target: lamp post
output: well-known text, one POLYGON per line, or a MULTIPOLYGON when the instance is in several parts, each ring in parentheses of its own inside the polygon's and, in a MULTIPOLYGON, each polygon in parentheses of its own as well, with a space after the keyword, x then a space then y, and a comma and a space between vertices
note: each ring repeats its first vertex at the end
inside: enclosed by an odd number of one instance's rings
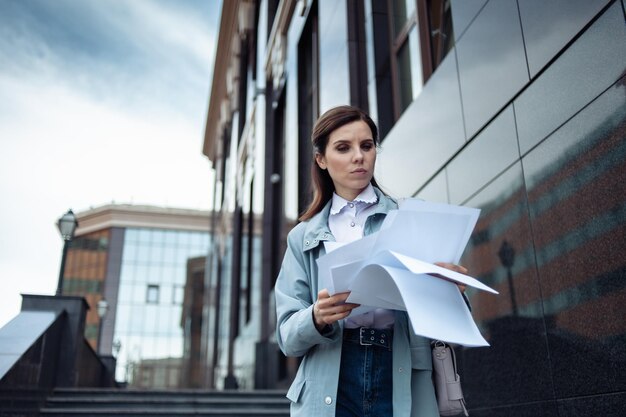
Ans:
POLYGON ((107 312, 109 307, 108 302, 104 299, 100 299, 97 304, 97 312, 99 319, 98 339, 97 342, 97 351, 100 355, 102 352, 102 345, 101 340, 102 336, 103 320, 107 312))
POLYGON ((64 241, 64 243, 61 264, 56 294, 58 296, 62 295, 65 264, 68 249, 70 243, 74 236, 75 231, 78 226, 78 221, 71 209, 58 220, 57 226, 64 241))
POLYGON ((498 255, 502 264, 507 270, 507 278, 509 289, 510 296, 511 300, 512 312, 514 316, 518 316, 518 310, 516 300, 515 289, 513 284, 512 271, 512 267, 515 261, 515 250, 511 244, 505 239, 502 243, 498 253, 498 255))
POLYGON ((112 347, 112 351, 113 355, 117 358, 118 355, 120 350, 121 350, 122 344, 120 340, 118 339, 116 339, 113 343, 112 347))

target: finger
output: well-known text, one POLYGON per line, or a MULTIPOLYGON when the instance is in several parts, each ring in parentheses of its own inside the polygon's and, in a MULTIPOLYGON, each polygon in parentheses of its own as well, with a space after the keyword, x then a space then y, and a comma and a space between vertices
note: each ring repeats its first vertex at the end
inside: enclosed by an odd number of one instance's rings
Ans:
POLYGON ((463 266, 445 262, 436 262, 435 265, 437 265, 446 269, 447 269, 464 274, 467 274, 468 270, 464 267, 463 266))
POLYGON ((345 304, 340 304, 333 306, 330 307, 324 310, 325 313, 329 315, 342 313, 348 311, 350 311, 359 306, 358 304, 350 303, 343 303, 345 304))
POLYGON ((347 312, 339 313, 329 316, 325 316, 323 320, 326 324, 332 324, 349 316, 350 312, 350 311, 347 312))
POLYGON ((324 288, 318 292, 318 300, 328 298, 330 297, 330 295, 328 291, 328 289, 324 288))
POLYGON ((342 293, 338 293, 330 297, 329 300, 332 304, 344 303, 349 296, 351 292, 346 292, 342 293))
POLYGON ((328 299, 330 296, 328 290, 325 288, 318 292, 318 298, 315 302, 313 306, 313 314, 315 319, 318 320, 323 319, 324 314, 323 309, 324 311, 324 306, 323 301, 328 299))
POLYGON ((349 316, 352 310, 351 308, 350 310, 346 311, 340 312, 326 316, 324 316, 322 320, 327 324, 332 324, 336 322, 337 321, 344 319, 349 316))
POLYGON ((318 314, 321 318, 343 313, 346 311, 351 311, 354 307, 350 304, 337 304, 339 305, 319 306, 318 314))
POLYGON ((330 300, 330 295, 327 289, 325 288, 318 292, 318 298, 315 303, 315 307, 316 306, 318 310, 324 309, 326 306, 331 305, 330 300))
POLYGON ((328 295, 328 291, 323 290, 318 293, 319 298, 316 303, 320 309, 324 309, 332 306, 340 304, 344 304, 346 300, 350 293, 349 292, 343 293, 338 293, 332 296, 328 295))

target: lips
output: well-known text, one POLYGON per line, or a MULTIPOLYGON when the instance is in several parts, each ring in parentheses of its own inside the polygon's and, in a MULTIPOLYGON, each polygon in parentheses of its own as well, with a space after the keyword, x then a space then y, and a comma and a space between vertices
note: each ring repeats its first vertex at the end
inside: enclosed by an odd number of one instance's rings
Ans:
POLYGON ((367 173, 367 170, 363 169, 364 168, 361 168, 357 169, 351 172, 354 173, 358 173, 356 174, 363 173, 367 173))

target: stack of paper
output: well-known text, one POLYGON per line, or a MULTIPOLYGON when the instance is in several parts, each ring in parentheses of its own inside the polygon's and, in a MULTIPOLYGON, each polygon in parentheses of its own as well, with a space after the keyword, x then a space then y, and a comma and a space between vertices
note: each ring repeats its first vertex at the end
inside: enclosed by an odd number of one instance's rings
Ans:
POLYGON ((381 308, 407 311, 415 333, 430 338, 468 346, 488 346, 487 342, 480 333, 455 282, 496 294, 497 292, 474 278, 437 266, 434 262, 458 263, 479 216, 479 209, 409 199, 401 203, 399 210, 391 211, 387 216, 380 231, 348 244, 325 242, 326 254, 318 259, 320 288, 327 288, 331 294, 350 291, 347 301, 362 305, 352 311, 354 315, 381 308))

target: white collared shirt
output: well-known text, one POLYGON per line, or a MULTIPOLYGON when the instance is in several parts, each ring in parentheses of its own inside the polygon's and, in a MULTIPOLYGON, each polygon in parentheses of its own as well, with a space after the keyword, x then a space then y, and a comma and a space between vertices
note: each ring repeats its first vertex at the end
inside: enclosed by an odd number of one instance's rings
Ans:
MULTIPOLYGON (((367 218, 374 213, 378 200, 373 187, 370 183, 353 201, 348 201, 335 193, 333 194, 329 218, 328 221, 330 230, 337 242, 348 243, 354 241, 363 237, 364 224, 367 218)), ((393 326, 394 320, 394 316, 393 311, 384 309, 378 309, 356 316, 351 316, 345 319, 345 328, 367 327, 374 328, 388 328, 393 326)))

